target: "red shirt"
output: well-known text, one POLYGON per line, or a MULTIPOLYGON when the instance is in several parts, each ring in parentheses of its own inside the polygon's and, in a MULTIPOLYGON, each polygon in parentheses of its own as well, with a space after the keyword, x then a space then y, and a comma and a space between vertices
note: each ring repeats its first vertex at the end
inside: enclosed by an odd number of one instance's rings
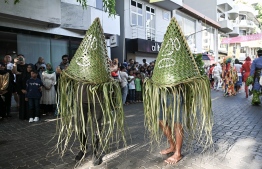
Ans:
POLYGON ((242 65, 241 72, 243 75, 243 80, 245 83, 247 79, 250 74, 251 65, 251 61, 244 61, 246 62, 242 65))

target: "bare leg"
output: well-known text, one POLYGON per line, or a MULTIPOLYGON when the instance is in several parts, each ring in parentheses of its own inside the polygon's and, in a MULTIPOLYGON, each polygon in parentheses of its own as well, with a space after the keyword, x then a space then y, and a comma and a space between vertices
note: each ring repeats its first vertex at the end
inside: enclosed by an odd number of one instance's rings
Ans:
POLYGON ((248 98, 248 86, 245 85, 245 88, 246 98, 248 98))
POLYGON ((166 125, 164 125, 162 120, 160 120, 159 123, 159 125, 163 132, 166 137, 167 137, 170 147, 166 149, 161 151, 160 154, 164 155, 167 154, 174 152, 175 152, 175 144, 172 138, 171 132, 171 128, 166 125))
POLYGON ((176 141, 175 146, 175 150, 174 155, 170 157, 166 160, 164 161, 169 164, 174 164, 180 161, 182 158, 181 152, 183 140, 183 132, 182 125, 180 124, 175 124, 175 137, 176 141))

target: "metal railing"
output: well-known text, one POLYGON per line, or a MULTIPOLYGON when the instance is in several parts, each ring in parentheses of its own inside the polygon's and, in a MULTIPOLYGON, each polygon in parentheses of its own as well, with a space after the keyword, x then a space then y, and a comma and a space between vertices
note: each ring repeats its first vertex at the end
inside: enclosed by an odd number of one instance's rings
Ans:
POLYGON ((143 39, 149 40, 153 41, 162 42, 164 37, 165 32, 155 30, 155 29, 135 27, 132 27, 132 39, 138 38, 143 39))

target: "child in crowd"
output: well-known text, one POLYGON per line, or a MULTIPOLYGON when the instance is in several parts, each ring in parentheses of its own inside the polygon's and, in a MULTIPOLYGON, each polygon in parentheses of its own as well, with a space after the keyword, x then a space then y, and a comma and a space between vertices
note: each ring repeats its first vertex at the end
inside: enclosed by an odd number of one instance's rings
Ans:
POLYGON ((42 96, 42 88, 43 84, 41 80, 38 77, 37 79, 38 73, 38 71, 36 70, 32 70, 31 73, 31 77, 30 79, 26 81, 26 93, 25 100, 28 101, 29 105, 29 115, 30 117, 29 122, 35 122, 39 121, 39 117, 40 113, 39 114, 40 104, 40 99, 42 96))
POLYGON ((128 78, 129 86, 128 84, 129 89, 129 93, 128 91, 129 97, 129 102, 131 103, 135 103, 135 81, 134 83, 135 79, 134 72, 131 70, 130 70, 128 78))
POLYGON ((140 73, 136 73, 135 84, 135 92, 136 90, 135 94, 136 102, 142 102, 142 85, 141 74, 140 73))

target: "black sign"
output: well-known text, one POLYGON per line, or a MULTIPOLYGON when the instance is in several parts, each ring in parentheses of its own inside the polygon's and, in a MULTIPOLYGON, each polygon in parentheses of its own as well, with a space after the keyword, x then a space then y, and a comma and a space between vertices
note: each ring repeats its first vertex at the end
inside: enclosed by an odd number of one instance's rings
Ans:
POLYGON ((156 53, 160 52, 161 42, 157 42, 148 40, 140 39, 126 39, 126 51, 130 53, 133 53, 138 51, 139 52, 156 53))

